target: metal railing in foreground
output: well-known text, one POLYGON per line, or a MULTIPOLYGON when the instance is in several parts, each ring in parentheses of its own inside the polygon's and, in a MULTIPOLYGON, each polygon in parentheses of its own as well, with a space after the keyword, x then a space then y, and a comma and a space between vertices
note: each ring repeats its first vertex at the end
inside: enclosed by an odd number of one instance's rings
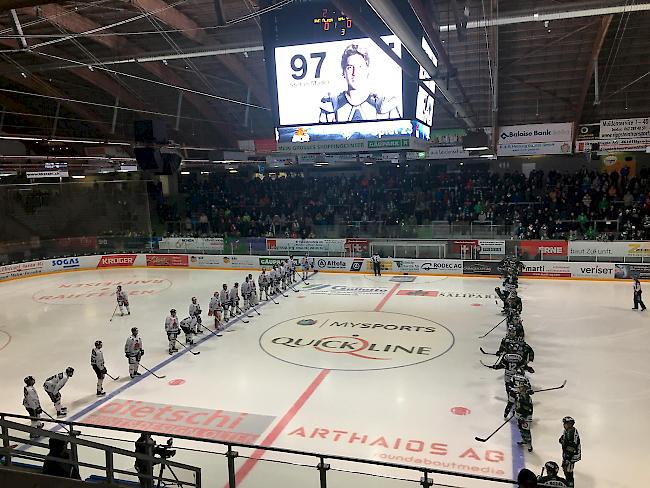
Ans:
POLYGON ((58 465, 63 465, 66 471, 74 470, 79 472, 81 467, 93 473, 89 480, 99 480, 108 484, 117 484, 139 479, 143 486, 169 486, 168 483, 178 486, 201 488, 201 468, 123 449, 113 446, 80 438, 81 432, 75 429, 78 423, 41 419, 42 422, 52 423, 64 428, 65 434, 43 429, 34 428, 8 419, 29 419, 29 417, 0 413, 0 428, 2 443, 0 450, 0 467, 16 467, 27 471, 40 470, 41 466, 33 464, 34 461, 39 462, 49 461, 58 465), (66 446, 66 457, 49 456, 50 447, 48 445, 50 439, 56 439, 64 442, 66 446), (16 463, 16 459, 32 462, 31 464, 16 463), (38 434, 39 438, 29 438, 29 434, 38 434), (139 463, 144 468, 136 469, 135 463, 139 463), (91 461, 98 458, 97 453, 103 462, 91 461), (128 466, 132 469, 123 469, 119 466, 128 466), (95 453, 88 456, 87 449, 95 453), (18 448, 15 442, 23 445, 18 448), (20 436, 27 433, 27 438, 20 436), (67 444, 71 445, 68 452, 67 444), (86 455, 80 455, 80 451, 86 455))
MULTIPOLYGON (((163 465, 173 477, 152 474, 143 476, 154 481, 154 486, 181 486, 186 487, 221 486, 224 481, 229 488, 234 488, 238 485, 236 460, 243 459, 250 461, 267 461, 277 466, 289 466, 293 473, 307 466, 309 472, 303 471, 301 476, 305 477, 299 486, 287 483, 286 475, 274 481, 272 473, 264 473, 264 487, 315 486, 326 488, 330 480, 330 486, 352 486, 349 480, 343 484, 343 477, 350 475, 362 476, 366 486, 383 486, 379 480, 391 481, 390 486, 419 486, 426 488, 437 486, 460 488, 463 481, 470 481, 473 486, 508 486, 517 485, 515 481, 503 478, 388 462, 280 448, 227 442, 173 434, 174 440, 191 441, 192 446, 197 443, 225 449, 224 452, 173 445, 175 450, 189 451, 195 460, 199 459, 197 453, 209 454, 210 465, 219 464, 215 456, 225 459, 225 466, 207 479, 201 480, 202 469, 159 457, 152 457, 110 445, 123 442, 132 444, 143 431, 119 427, 105 426, 59 420, 40 419, 56 426, 51 430, 33 428, 22 423, 31 419, 27 416, 0 412, 0 427, 2 443, 0 450, 0 466, 11 467, 17 460, 40 461, 51 459, 80 467, 98 474, 104 483, 116 484, 125 480, 115 477, 121 475, 132 479, 139 475, 135 471, 118 468, 118 457, 154 463, 157 470, 163 465), (43 439, 54 438, 69 442, 71 455, 69 460, 52 458, 42 453, 42 449, 47 447, 43 439), (85 449, 90 449, 100 453, 103 462, 89 462, 84 454, 93 459, 85 449), (133 434, 133 440, 110 437, 108 432, 119 432, 123 434, 133 434), (80 429, 101 430, 105 435, 84 434, 80 429), (266 454, 278 454, 283 456, 278 459, 261 459, 266 454), (29 434, 39 434, 39 439, 29 439, 29 434), (62 427, 66 434, 53 432, 62 427), (98 439, 104 442, 90 441, 83 437, 98 439), (334 462, 341 465, 334 469, 330 464, 334 462), (343 469, 347 465, 354 469, 343 469)), ((148 432, 153 435, 163 435, 157 432, 148 432)))

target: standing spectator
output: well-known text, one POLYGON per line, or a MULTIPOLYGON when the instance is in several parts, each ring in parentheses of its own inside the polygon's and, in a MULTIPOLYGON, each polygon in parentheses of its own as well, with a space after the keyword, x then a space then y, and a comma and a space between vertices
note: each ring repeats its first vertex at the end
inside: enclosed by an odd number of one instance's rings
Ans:
POLYGON ((45 460, 43 464, 42 473, 46 475, 77 479, 81 479, 77 465, 73 462, 71 454, 67 447, 67 441, 62 440, 55 438, 49 438, 49 451, 47 455, 48 457, 59 458, 57 459, 45 460))

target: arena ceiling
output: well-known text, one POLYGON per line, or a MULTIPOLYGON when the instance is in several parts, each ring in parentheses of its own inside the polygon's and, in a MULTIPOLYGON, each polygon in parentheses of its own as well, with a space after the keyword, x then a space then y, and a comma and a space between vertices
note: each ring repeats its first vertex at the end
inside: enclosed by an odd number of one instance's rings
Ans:
MULTIPOLYGON (((273 138, 273 126, 262 45, 258 0, 118 0, 64 1, 40 5, 38 0, 0 0, 0 107, 0 129, 5 133, 131 139, 134 119, 163 117, 182 142, 217 147, 233 147, 237 139, 273 138)), ((595 122, 601 119, 647 116, 650 112, 650 4, 632 0, 399 0, 399 7, 412 6, 441 50, 438 81, 456 104, 450 104, 441 96, 437 103, 434 127, 484 126, 563 121, 595 122), (459 28, 466 5, 469 13, 467 29, 459 28), (598 99, 595 95, 595 78, 598 82, 598 99)), ((289 0, 274 0, 271 4, 282 5, 289 0)))

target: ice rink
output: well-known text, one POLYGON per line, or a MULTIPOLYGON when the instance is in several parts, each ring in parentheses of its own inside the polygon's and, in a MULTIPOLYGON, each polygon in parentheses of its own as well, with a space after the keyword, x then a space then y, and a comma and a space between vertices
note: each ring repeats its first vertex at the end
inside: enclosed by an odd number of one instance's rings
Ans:
MULTIPOLYGON (((72 365, 76 373, 61 392, 71 420, 113 426, 136 421, 155 430, 177 428, 200 437, 228 436, 235 441, 508 478, 525 465, 538 473, 546 460, 561 463, 562 416, 573 415, 582 440, 582 459, 575 467, 576 487, 607 488, 638 486, 645 477, 650 457, 642 444, 650 435, 646 411, 650 398, 650 380, 646 370, 650 339, 650 314, 632 310, 632 283, 535 280, 520 280, 526 340, 535 349, 533 388, 548 388, 567 382, 565 389, 534 395, 533 453, 522 453, 515 421, 483 444, 473 438, 488 435, 501 423, 505 401, 502 373, 482 367, 480 360, 491 364, 496 358, 478 350, 495 351, 506 330, 503 324, 484 339, 477 339, 503 318, 493 296, 498 279, 418 276, 413 282, 395 282, 388 276, 319 273, 272 302, 262 302, 258 316, 232 321, 221 337, 204 333, 193 350, 202 352, 195 357, 184 350, 169 357, 163 323, 172 306, 185 318, 192 295, 203 307, 203 324, 213 327, 207 313, 209 298, 224 283, 242 282, 248 271, 157 269, 130 269, 70 272, 0 283, 1 411, 26 414, 22 406, 23 377, 34 375, 44 410, 56 413, 41 385, 46 378, 72 365), (132 326, 139 327, 146 351, 141 363, 166 378, 160 380, 148 374, 130 381, 123 346, 132 326), (89 363, 93 342, 102 339, 108 372, 121 379, 105 381, 106 398, 95 397, 96 378, 89 363), (119 283, 129 292, 132 314, 109 321, 116 302, 112 293, 119 283)), ((237 459, 239 487, 319 486, 313 459, 239 451, 244 457, 237 459), (302 468, 266 461, 270 459, 310 464, 302 468)), ((223 487, 227 480, 223 456, 180 449, 174 460, 202 467, 204 484, 223 487)), ((333 472, 329 474, 329 486, 415 486, 410 483, 333 472)), ((435 481, 455 486, 486 486, 478 482, 434 476, 435 481)), ((177 442, 178 446, 222 453, 225 449, 205 443, 177 442)), ((373 473, 415 479, 410 473, 381 467, 373 473)), ((362 470, 362 466, 330 461, 333 469, 362 470)), ((124 442, 112 441, 132 451, 134 436, 124 434, 124 442)))

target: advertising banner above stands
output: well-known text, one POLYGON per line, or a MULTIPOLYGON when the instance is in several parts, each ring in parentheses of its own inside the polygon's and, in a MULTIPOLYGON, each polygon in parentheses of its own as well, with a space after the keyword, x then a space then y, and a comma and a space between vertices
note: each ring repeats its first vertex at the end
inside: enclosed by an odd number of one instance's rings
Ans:
POLYGON ((270 251, 278 251, 290 253, 302 253, 317 254, 322 252, 327 253, 332 252, 337 253, 341 253, 345 252, 345 247, 346 239, 296 239, 274 238, 266 238, 266 248, 270 251))
POLYGON ((539 257, 549 258, 556 257, 566 257, 568 254, 568 245, 567 241, 551 240, 529 240, 520 242, 520 255, 523 260, 539 257))
POLYGON ((499 144, 518 144, 548 142, 572 142, 572 136, 573 124, 569 122, 567 123, 537 124, 506 126, 499 127, 499 136, 498 138, 499 144))
POLYGON ((470 153, 462 148, 462 146, 433 146, 428 149, 426 155, 427 159, 462 159, 471 157, 470 153))
POLYGON ((173 237, 167 237, 160 240, 159 245, 159 249, 164 250, 181 250, 196 251, 200 250, 209 251, 223 252, 224 248, 224 242, 223 238, 195 238, 173 237))
POLYGON ((650 257, 650 242, 642 242, 614 241, 610 242, 592 241, 571 241, 569 244, 569 257, 618 257, 633 258, 650 257))
POLYGON ((516 156, 539 155, 568 154, 572 153, 571 148, 572 144, 569 140, 564 142, 549 142, 535 143, 513 144, 499 144, 497 150, 497 156, 516 156))
POLYGON ((642 138, 650 138, 650 117, 642 118, 614 119, 605 120, 601 120, 600 125, 600 130, 599 139, 619 139, 642 138))
POLYGON ((576 141, 576 152, 590 152, 593 148, 593 144, 598 144, 598 152, 644 152, 648 146, 650 148, 650 137, 644 138, 626 138, 607 140, 603 139, 597 140, 588 140, 576 141))
POLYGON ((598 140, 600 137, 600 124, 596 123, 597 124, 583 124, 579 125, 577 130, 576 137, 576 141, 585 141, 598 140))
POLYGON ((378 139, 361 139, 321 141, 298 143, 278 143, 278 151, 289 153, 333 153, 363 151, 384 150, 423 150, 427 148, 427 141, 410 137, 387 137, 378 139))
POLYGON ((54 171, 44 171, 30 172, 26 172, 26 177, 29 179, 48 178, 52 178, 69 177, 69 174, 67 170, 56 170, 54 171))
POLYGON ((573 123, 556 123, 554 124, 535 124, 512 126, 504 126, 499 128, 499 132, 497 152, 497 156, 513 156, 555 154, 571 154, 572 148, 573 123))

